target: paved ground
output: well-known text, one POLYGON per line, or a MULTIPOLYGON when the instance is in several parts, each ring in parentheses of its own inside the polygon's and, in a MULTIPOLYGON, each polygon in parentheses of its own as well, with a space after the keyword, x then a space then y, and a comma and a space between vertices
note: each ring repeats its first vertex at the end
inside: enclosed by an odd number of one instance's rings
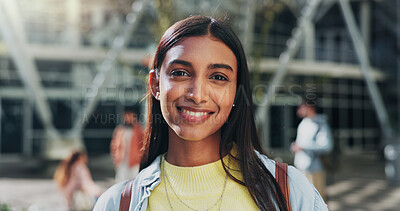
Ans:
MULTIPOLYGON (((383 162, 374 154, 370 153, 368 154, 347 156, 343 158, 342 167, 340 171, 334 175, 330 175, 329 179, 328 194, 328 205, 331 210, 350 210, 354 211, 363 210, 379 211, 388 210, 400 210, 400 187, 388 185, 385 179, 383 162)), ((7 204, 15 210, 38 210, 49 211, 66 210, 63 204, 63 199, 56 186, 51 179, 52 167, 46 168, 40 168, 40 166, 55 166, 48 163, 40 163, 31 161, 17 162, 4 161, 0 157, 0 204, 7 204)), ((90 167, 96 182, 105 189, 113 183, 113 173, 111 161, 106 157, 91 158, 90 167)))
POLYGON ((377 156, 373 154, 363 154, 365 155, 349 156, 343 159, 342 163, 343 163, 341 171, 335 176, 333 182, 328 187, 328 205, 331 210, 345 210, 360 211, 358 210, 385 211, 400 210, 400 187, 388 184, 384 174, 384 162, 377 156))

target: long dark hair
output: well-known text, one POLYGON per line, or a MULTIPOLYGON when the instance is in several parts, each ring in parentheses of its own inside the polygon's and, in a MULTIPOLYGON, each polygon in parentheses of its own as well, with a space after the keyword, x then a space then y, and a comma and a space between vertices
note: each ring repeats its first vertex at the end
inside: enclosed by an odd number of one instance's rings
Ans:
MULTIPOLYGON (((237 149, 237 157, 243 176, 243 181, 236 178, 230 173, 225 164, 223 164, 226 172, 234 181, 247 187, 253 199, 261 210, 287 210, 286 201, 279 186, 274 178, 257 155, 255 151, 264 154, 254 120, 252 96, 249 81, 250 81, 247 63, 243 48, 239 40, 232 30, 224 23, 209 17, 199 16, 193 16, 180 21, 176 23, 168 29, 162 37, 156 52, 153 64, 153 68, 158 75, 167 52, 170 49, 176 44, 186 38, 190 37, 210 35, 218 39, 227 45, 235 54, 237 61, 237 89, 235 99, 235 105, 230 114, 227 121, 221 129, 221 138, 219 150, 220 157, 222 161, 222 152, 230 152, 235 142, 237 149)), ((160 102, 151 95, 149 85, 148 110, 148 121, 146 129, 146 136, 144 144, 144 154, 140 169, 145 168, 151 164, 157 156, 168 151, 168 126, 161 113, 160 102)))

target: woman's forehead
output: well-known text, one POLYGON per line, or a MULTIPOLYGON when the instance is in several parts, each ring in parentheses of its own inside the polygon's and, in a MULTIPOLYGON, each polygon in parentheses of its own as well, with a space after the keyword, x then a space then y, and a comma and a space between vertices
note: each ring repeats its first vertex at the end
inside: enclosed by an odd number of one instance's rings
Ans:
POLYGON ((170 49, 169 49, 163 62, 163 65, 168 65, 170 62, 178 59, 181 60, 197 62, 222 63, 227 63, 236 69, 237 63, 236 56, 228 46, 217 38, 209 36, 200 36, 198 37, 190 37, 183 40, 179 42, 170 49))

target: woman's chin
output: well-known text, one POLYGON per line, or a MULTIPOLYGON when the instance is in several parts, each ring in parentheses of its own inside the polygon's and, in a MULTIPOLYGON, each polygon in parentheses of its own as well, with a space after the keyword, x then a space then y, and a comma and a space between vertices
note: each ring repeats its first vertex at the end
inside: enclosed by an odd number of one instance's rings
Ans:
POLYGON ((180 128, 173 131, 175 132, 175 133, 179 138, 180 139, 193 142, 205 140, 217 139, 219 138, 218 131, 217 132, 213 132, 208 130, 202 130, 191 128, 180 128))
POLYGON ((186 141, 194 141, 192 142, 204 140, 207 137, 204 137, 204 135, 197 134, 192 132, 187 132, 189 133, 181 133, 177 134, 180 138, 186 141))

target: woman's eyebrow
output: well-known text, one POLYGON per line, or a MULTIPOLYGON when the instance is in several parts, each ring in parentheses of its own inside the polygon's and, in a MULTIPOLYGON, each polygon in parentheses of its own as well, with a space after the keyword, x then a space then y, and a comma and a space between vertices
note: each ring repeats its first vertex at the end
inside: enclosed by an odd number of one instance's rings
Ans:
POLYGON ((233 72, 233 68, 229 65, 225 64, 210 64, 208 67, 208 69, 217 69, 222 68, 230 70, 233 72))
POLYGON ((181 60, 175 59, 177 60, 173 60, 168 63, 168 65, 176 64, 180 64, 188 67, 192 67, 192 64, 191 63, 187 61, 181 60))
MULTIPOLYGON (((220 68, 227 69, 233 72, 233 69, 230 65, 226 64, 218 63, 216 64, 212 64, 208 65, 208 69, 218 69, 220 68)), ((183 60, 176 59, 171 61, 167 64, 169 65, 176 64, 180 64, 191 68, 192 66, 192 64, 190 62, 183 60)))

